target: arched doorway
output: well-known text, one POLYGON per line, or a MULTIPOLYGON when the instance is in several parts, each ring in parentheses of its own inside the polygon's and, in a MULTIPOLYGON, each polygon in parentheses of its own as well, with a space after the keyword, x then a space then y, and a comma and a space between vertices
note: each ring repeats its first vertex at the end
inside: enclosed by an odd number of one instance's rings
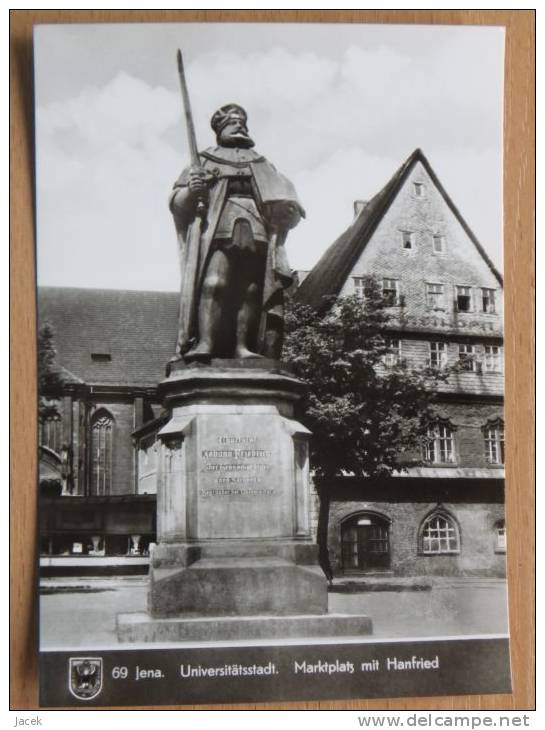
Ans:
POLYGON ((341 526, 342 556, 342 567, 344 572, 374 570, 384 570, 390 567, 389 519, 370 512, 363 512, 352 516, 343 522, 341 526))

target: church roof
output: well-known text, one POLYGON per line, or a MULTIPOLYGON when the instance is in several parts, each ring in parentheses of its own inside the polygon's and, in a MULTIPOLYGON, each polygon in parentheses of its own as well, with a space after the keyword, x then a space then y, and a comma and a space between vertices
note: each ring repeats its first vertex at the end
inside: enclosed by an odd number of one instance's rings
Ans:
POLYGON ((69 371, 69 382, 106 385, 156 386, 165 376, 165 366, 174 353, 177 334, 179 296, 177 292, 161 292, 74 288, 40 287, 38 291, 38 309, 39 325, 48 322, 54 329, 53 341, 57 352, 57 366, 61 372, 69 371))
POLYGON ((75 375, 68 369, 58 364, 54 364, 51 369, 53 373, 56 373, 59 377, 63 384, 82 384, 85 382, 83 380, 75 375))
POLYGON ((440 182, 421 149, 416 149, 398 169, 387 183, 365 206, 351 224, 326 251, 315 266, 302 282, 295 296, 296 300, 319 309, 324 303, 324 297, 338 295, 342 287, 378 225, 388 210, 411 170, 418 161, 422 164, 447 204, 502 286, 503 282, 500 274, 440 182))

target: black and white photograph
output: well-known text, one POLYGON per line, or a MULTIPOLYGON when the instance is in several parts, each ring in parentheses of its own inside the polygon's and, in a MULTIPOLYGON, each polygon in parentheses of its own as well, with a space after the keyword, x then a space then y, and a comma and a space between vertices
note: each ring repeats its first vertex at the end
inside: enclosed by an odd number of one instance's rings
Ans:
POLYGON ((502 127, 504 98, 504 28, 491 26, 256 23, 39 24, 34 31, 39 429, 39 616, 40 698, 42 707, 141 706, 510 693, 504 462, 502 127))

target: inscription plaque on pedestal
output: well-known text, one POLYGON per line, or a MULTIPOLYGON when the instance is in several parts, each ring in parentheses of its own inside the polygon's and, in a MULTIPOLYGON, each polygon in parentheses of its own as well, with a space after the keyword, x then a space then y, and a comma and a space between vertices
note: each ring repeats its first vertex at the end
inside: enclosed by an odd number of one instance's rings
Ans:
POLYGON ((282 431, 281 419, 277 416, 264 415, 222 416, 212 419, 203 419, 197 430, 197 446, 199 463, 198 476, 197 532, 200 537, 231 538, 250 537, 291 536, 291 494, 285 476, 293 472, 293 463, 288 462, 284 442, 291 437, 282 431))

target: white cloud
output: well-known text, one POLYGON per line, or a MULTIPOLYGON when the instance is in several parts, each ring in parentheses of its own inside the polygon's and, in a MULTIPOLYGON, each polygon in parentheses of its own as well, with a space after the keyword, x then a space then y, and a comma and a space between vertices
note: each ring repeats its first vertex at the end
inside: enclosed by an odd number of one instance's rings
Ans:
POLYGON ((87 87, 76 97, 64 102, 54 103, 40 110, 40 124, 44 133, 49 134, 75 129, 87 143, 100 149, 114 141, 122 140, 131 143, 139 143, 161 133, 176 121, 180 112, 179 101, 174 93, 160 87, 151 87, 144 82, 131 76, 122 71, 103 88, 87 87))
MULTIPOLYGON (((386 44, 370 48, 352 43, 335 59, 322 57, 320 50, 299 52, 275 45, 245 54, 243 29, 230 47, 199 55, 186 68, 200 148, 214 143, 208 120, 217 106, 233 100, 246 107, 257 148, 295 182, 309 218, 289 238, 290 261, 295 268, 308 268, 351 221, 353 200, 372 197, 416 146, 421 145, 458 206, 497 261, 500 171, 498 152, 501 112, 498 84, 501 74, 498 54, 484 54, 478 34, 453 34, 450 41, 418 57, 386 44)), ((134 288, 177 289, 179 279, 174 231, 166 203, 170 186, 188 160, 179 92, 148 83, 125 70, 101 86, 88 86, 66 100, 37 107, 39 283, 134 288)))
POLYGON ((202 56, 189 67, 192 93, 203 106, 225 103, 242 97, 251 102, 259 115, 268 115, 273 110, 282 112, 285 108, 289 111, 304 109, 308 103, 324 92, 330 85, 337 71, 337 65, 312 53, 294 54, 277 46, 264 52, 245 54, 236 52, 216 51, 202 56))
POLYGON ((177 288, 178 282, 174 233, 166 203, 170 185, 176 176, 176 152, 163 138, 163 134, 177 119, 179 104, 175 94, 160 88, 154 88, 125 74, 120 74, 102 89, 85 89, 75 98, 37 110, 38 176, 38 254, 39 278, 43 283, 133 288, 177 288))

